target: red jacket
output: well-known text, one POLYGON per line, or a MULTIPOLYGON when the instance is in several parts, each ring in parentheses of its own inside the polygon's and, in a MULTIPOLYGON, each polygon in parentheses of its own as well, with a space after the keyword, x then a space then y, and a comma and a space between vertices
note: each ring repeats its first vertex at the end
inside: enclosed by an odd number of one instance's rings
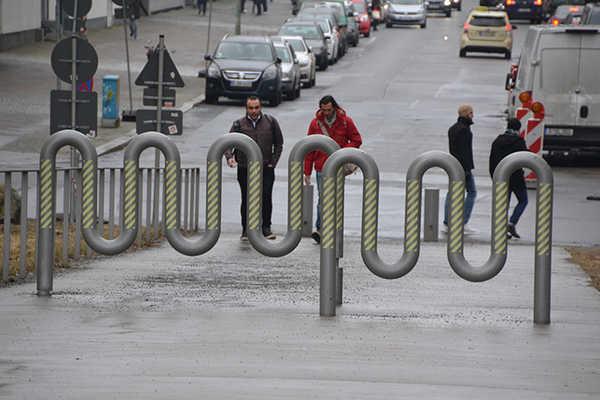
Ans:
MULTIPOLYGON (((346 113, 342 108, 336 108, 336 119, 332 126, 328 126, 320 110, 317 111, 315 117, 311 122, 308 129, 308 135, 319 134, 328 134, 322 131, 318 121, 325 126, 331 138, 337 142, 341 148, 350 147, 359 148, 362 143, 362 139, 352 119, 346 113)), ((314 163, 314 168, 317 172, 321 172, 324 164, 328 157, 327 153, 320 151, 314 151, 307 154, 305 158, 304 171, 304 175, 311 175, 314 163)))

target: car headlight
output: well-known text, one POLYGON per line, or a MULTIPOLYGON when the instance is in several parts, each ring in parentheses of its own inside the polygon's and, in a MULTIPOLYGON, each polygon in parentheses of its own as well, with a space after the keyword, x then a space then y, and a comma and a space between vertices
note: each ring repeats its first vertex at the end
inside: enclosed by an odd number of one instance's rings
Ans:
POLYGON ((264 79, 272 79, 276 78, 277 74, 277 69, 275 65, 270 65, 270 66, 266 68, 263 72, 263 75, 264 79))
POLYGON ((451 5, 451 1, 449 0, 444 0, 444 5, 448 6, 451 5))
POLYGON ((282 81, 290 81, 291 79, 291 72, 283 72, 282 75, 282 81))
POLYGON ((207 73, 208 77, 213 78, 219 78, 220 76, 220 71, 218 67, 215 63, 211 63, 209 67, 208 68, 207 73))

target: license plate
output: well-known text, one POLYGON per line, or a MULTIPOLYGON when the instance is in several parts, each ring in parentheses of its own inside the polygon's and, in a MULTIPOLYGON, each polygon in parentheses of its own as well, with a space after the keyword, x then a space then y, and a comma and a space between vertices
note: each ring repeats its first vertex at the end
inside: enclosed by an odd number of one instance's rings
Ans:
POLYGON ((523 13, 528 12, 532 11, 531 10, 530 8, 519 8, 518 11, 523 13))
POLYGON ((236 80, 232 80, 231 82, 231 86, 234 87, 250 87, 252 86, 252 82, 250 81, 236 80))
POLYGON ((575 24, 580 24, 581 20, 581 18, 579 17, 573 17, 572 20, 572 24, 577 25, 575 24))
POLYGON ((573 136, 573 129, 571 128, 546 128, 545 131, 545 135, 556 136, 573 136))
POLYGON ((483 37, 493 37, 495 35, 493 31, 482 31, 478 33, 480 34, 479 35, 483 37))

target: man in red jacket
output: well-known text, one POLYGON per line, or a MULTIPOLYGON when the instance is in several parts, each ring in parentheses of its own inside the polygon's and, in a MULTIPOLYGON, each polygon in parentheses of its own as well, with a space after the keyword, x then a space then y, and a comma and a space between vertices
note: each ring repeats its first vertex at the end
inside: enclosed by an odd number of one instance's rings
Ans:
MULTIPOLYGON (((350 147, 360 148, 362 142, 362 138, 353 121, 337 103, 331 95, 325 95, 319 102, 319 110, 317 110, 315 117, 311 122, 308 129, 308 135, 319 134, 327 135, 337 142, 341 148, 350 147)), ((327 153, 320 151, 314 151, 307 154, 304 165, 304 181, 305 185, 310 184, 313 166, 316 171, 316 175, 319 198, 317 210, 316 230, 312 234, 313 239, 320 244, 320 233, 322 217, 321 212, 321 201, 322 179, 321 172, 324 164, 328 157, 327 153)))

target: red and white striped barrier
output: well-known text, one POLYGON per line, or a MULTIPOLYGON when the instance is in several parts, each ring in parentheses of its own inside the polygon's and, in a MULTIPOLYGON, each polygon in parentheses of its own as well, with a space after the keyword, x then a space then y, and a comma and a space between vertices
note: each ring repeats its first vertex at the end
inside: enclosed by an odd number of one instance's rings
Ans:
MULTIPOLYGON (((523 105, 515 110, 515 116, 521 123, 521 129, 519 133, 522 138, 524 138, 527 148, 532 152, 541 156, 543 145, 543 130, 544 108, 542 103, 533 101, 531 92, 527 91, 520 94, 519 99, 523 105)), ((525 178, 527 183, 535 182, 537 178, 533 171, 525 169, 525 178)))

